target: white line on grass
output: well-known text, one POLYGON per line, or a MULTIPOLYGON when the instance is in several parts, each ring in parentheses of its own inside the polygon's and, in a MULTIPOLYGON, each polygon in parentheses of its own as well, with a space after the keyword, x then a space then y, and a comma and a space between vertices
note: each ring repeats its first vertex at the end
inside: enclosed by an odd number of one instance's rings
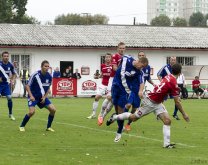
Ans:
MULTIPOLYGON (((67 123, 61 122, 54 122, 57 124, 66 125, 70 126, 77 127, 90 130, 102 132, 108 133, 112 133, 115 134, 115 132, 113 131, 99 129, 90 127, 88 127, 80 125, 67 123)), ((162 141, 157 139, 151 138, 146 137, 132 134, 122 133, 122 134, 126 136, 138 138, 148 140, 159 142, 163 143, 162 142, 162 141)), ((178 143, 176 144, 181 146, 188 147, 197 147, 195 146, 181 143, 178 143)), ((48 120, 38 119, 39 120, 43 121, 47 121, 48 120)))

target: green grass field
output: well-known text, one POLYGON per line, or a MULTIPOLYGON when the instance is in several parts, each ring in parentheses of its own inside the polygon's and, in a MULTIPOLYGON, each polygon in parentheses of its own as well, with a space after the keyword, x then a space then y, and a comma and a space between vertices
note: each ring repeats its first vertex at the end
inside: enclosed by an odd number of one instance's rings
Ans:
MULTIPOLYGON (((7 103, 5 98, 0 98, 0 121, 1 125, 0 130, 0 165, 80 165, 139 165, 167 165, 208 164, 207 152, 208 142, 208 132, 207 127, 208 111, 207 106, 208 104, 206 99, 198 100, 199 99, 183 101, 184 108, 190 117, 191 121, 187 123, 183 120, 177 121, 172 118, 171 137, 171 141, 177 144, 175 149, 166 149, 162 148, 163 137, 162 134, 162 122, 156 120, 154 115, 151 114, 132 124, 132 131, 128 133, 124 133, 120 142, 116 143, 113 142, 117 126, 114 124, 109 127, 102 125, 101 127, 97 126, 97 119, 90 120, 85 118, 91 113, 93 98, 75 98, 51 99, 57 110, 56 116, 53 125, 56 132, 46 132, 45 129, 47 121, 48 111, 45 109, 41 110, 37 109, 36 113, 26 126, 26 132, 19 132, 18 128, 24 116, 28 111, 26 103, 26 99, 13 99, 14 113, 16 121, 9 120, 8 116, 7 103)), ((173 111, 173 100, 168 100, 165 105, 171 115, 173 111)), ((101 99, 100 106, 102 101, 101 99)))

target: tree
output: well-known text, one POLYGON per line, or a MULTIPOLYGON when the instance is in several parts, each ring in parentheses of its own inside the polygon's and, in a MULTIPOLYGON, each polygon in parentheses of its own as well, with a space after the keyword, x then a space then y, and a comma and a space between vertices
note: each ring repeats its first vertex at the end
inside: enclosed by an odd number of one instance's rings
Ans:
POLYGON ((196 12, 198 13, 193 13, 190 17, 189 22, 189 26, 199 27, 203 27, 206 26, 206 21, 205 23, 204 15, 200 12, 196 12))
POLYGON ((97 14, 93 16, 86 14, 87 15, 74 14, 70 14, 64 15, 65 14, 61 15, 60 15, 55 18, 54 23, 57 25, 86 25, 103 24, 107 24, 109 20, 107 16, 99 14, 97 14))
POLYGON ((177 17, 177 18, 173 20, 173 26, 182 27, 186 27, 187 26, 187 22, 186 19, 177 17))
POLYGON ((208 26, 208 15, 207 13, 204 17, 206 26, 208 26))
POLYGON ((25 24, 40 24, 40 23, 36 18, 27 16, 25 13, 27 9, 26 8, 27 0, 0 0, 0 23, 8 23, 25 24))
POLYGON ((12 4, 13 6, 12 0, 0 0, 0 23, 8 23, 12 22, 13 13, 12 12, 12 4))
POLYGON ((153 26, 170 26, 171 25, 171 21, 169 17, 165 15, 161 15, 152 19, 151 24, 153 26))

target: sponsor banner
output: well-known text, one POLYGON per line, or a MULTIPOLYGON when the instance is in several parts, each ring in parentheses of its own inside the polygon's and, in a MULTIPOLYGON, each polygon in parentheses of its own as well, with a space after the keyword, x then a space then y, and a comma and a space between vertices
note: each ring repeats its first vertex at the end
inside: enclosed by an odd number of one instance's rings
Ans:
POLYGON ((77 93, 78 95, 89 96, 95 95, 97 94, 97 90, 99 86, 101 81, 99 80, 101 79, 86 79, 82 78, 79 80, 78 81, 77 85, 78 83, 77 89, 78 89, 77 93))
POLYGON ((52 87, 52 95, 77 95, 77 80, 72 78, 68 79, 70 78, 53 78, 52 87))

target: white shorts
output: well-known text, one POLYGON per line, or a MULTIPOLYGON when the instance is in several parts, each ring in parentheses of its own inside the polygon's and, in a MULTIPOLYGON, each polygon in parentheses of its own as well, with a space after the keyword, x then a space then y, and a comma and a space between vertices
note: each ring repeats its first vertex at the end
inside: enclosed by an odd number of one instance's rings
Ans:
POLYGON ((113 79, 115 77, 110 77, 109 80, 107 88, 107 96, 111 96, 111 91, 113 79))
POLYGON ((102 96, 105 95, 107 92, 107 86, 106 86, 102 84, 98 87, 97 94, 98 95, 102 96))
POLYGON ((137 109, 135 113, 134 113, 137 118, 140 118, 152 112, 154 112, 156 116, 157 116, 162 113, 168 113, 165 107, 162 103, 155 103, 153 102, 148 98, 147 97, 145 94, 144 97, 141 101, 141 106, 137 109))

